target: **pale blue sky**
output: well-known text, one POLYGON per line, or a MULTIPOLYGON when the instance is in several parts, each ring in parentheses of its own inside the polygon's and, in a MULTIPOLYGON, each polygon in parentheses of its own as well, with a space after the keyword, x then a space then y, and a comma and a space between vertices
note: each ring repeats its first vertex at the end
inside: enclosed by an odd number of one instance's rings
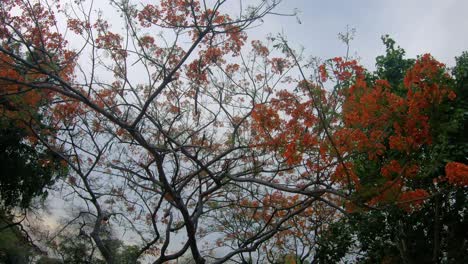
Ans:
POLYGON ((385 34, 391 35, 407 52, 408 56, 413 57, 417 55, 429 52, 439 60, 450 65, 454 64, 454 56, 460 55, 462 51, 468 50, 468 1, 464 0, 362 0, 330 0, 326 1, 310 0, 283 0, 278 11, 290 12, 296 7, 300 12, 299 17, 302 23, 298 24, 295 18, 287 17, 268 17, 260 30, 254 30, 252 38, 260 37, 267 32, 276 33, 283 31, 293 45, 303 45, 306 49, 306 54, 326 58, 344 55, 346 49, 337 38, 337 33, 345 31, 347 25, 356 28, 357 32, 355 39, 351 45, 351 51, 357 53, 366 67, 373 67, 375 57, 383 53, 384 49, 380 37, 385 34))

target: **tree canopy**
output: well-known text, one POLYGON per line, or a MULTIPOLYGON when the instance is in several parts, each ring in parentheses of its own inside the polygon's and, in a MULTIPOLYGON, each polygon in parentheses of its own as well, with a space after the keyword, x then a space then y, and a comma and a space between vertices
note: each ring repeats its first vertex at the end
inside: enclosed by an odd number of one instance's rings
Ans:
POLYGON ((465 212, 468 178, 466 126, 468 115, 466 93, 468 55, 461 54, 453 71, 427 53, 413 59, 405 59, 405 51, 387 36, 382 37, 387 53, 376 58, 376 71, 370 72, 349 56, 310 61, 281 35, 271 36, 264 40, 248 40, 248 28, 260 26, 265 16, 278 15, 274 10, 280 1, 262 0, 235 9, 225 1, 163 0, 156 4, 113 0, 102 10, 96 10, 93 1, 4 0, 0 7, 0 67, 2 126, 2 160, 10 170, 1 181, 2 197, 6 204, 27 206, 33 196, 45 194, 44 187, 53 184, 61 189, 55 193, 72 209, 62 227, 47 239, 49 248, 67 262, 78 263, 81 256, 89 262, 120 263, 146 262, 159 263, 174 261, 188 255, 196 263, 252 262, 327 263, 351 260, 372 263, 455 262, 464 260, 467 248, 465 212))

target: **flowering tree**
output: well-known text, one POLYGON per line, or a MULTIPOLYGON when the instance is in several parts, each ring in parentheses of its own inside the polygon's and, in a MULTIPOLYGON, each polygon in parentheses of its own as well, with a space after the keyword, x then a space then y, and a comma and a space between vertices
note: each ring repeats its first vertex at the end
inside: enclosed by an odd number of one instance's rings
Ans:
POLYGON ((325 262, 336 262, 352 251, 357 261, 365 263, 387 262, 410 263, 416 262, 459 263, 466 261, 464 252, 468 249, 462 241, 466 241, 466 218, 462 212, 466 210, 467 184, 467 139, 463 131, 467 124, 466 77, 466 53, 457 58, 457 65, 450 75, 445 66, 427 54, 419 57, 415 60, 404 58, 404 50, 396 46, 392 39, 383 37, 388 53, 377 58, 377 71, 356 79, 343 106, 343 113, 346 137, 353 140, 346 140, 343 145, 349 148, 347 152, 353 154, 350 160, 359 185, 346 206, 351 216, 336 222, 321 237, 318 258, 325 262))
POLYGON ((0 77, 4 84, 1 95, 7 99, 22 92, 29 101, 45 94, 47 102, 38 108, 43 120, 54 133, 42 133, 31 114, 24 115, 21 120, 37 141, 59 156, 70 170, 63 197, 70 201, 78 200, 71 223, 80 227, 80 235, 90 237, 107 263, 114 263, 116 255, 104 239, 106 224, 117 224, 122 230, 130 230, 140 247, 136 257, 146 256, 159 263, 178 258, 189 251, 196 262, 202 263, 213 254, 204 243, 215 237, 225 248, 214 261, 222 262, 234 258, 243 258, 245 253, 254 252, 265 242, 289 229, 289 221, 300 214, 311 214, 311 205, 318 201, 331 203, 325 195, 332 190, 326 186, 317 185, 297 187, 283 181, 286 172, 297 169, 298 165, 281 159, 270 149, 264 149, 251 134, 252 116, 259 116, 255 106, 266 104, 293 64, 286 58, 275 57, 258 42, 252 42, 253 53, 246 56, 242 50, 247 38, 244 30, 268 14, 278 3, 274 1, 261 1, 232 17, 222 12, 226 1, 203 2, 166 0, 156 5, 149 4, 139 5, 126 1, 110 1, 115 13, 93 12, 92 0, 63 3, 56 1, 2 1, 0 30, 2 63, 8 68, 0 77), (253 225, 244 219, 228 219, 228 223, 219 224, 225 214, 240 211, 256 217, 261 211, 263 221, 253 225), (122 18, 118 30, 105 17, 117 15, 122 18), (230 55, 234 63, 226 61, 230 55), (239 220, 239 225, 229 226, 239 220))
MULTIPOLYGON (((107 263, 115 263, 117 254, 109 242, 107 229, 112 225, 130 233, 128 240, 136 240, 137 250, 132 249, 132 255, 161 263, 176 259, 189 252, 196 263, 257 260, 274 261, 288 259, 304 261, 313 258, 318 237, 334 219, 347 214, 354 207, 374 208, 386 203, 400 203, 412 210, 430 195, 429 190, 411 188, 407 181, 422 171, 420 162, 413 155, 431 144, 430 110, 443 102, 456 99, 442 65, 427 54, 408 71, 402 90, 395 89, 387 80, 370 79, 356 61, 336 58, 319 65, 308 63, 281 38, 271 38, 265 42, 247 40, 246 29, 259 23, 277 5, 277 1, 262 0, 244 10, 240 6, 236 17, 226 1, 163 0, 156 4, 137 4, 130 1, 111 1, 112 10, 94 12, 93 1, 2 1, 0 21, 1 61, 9 69, 1 73, 3 97, 24 93, 33 98, 38 94, 47 96, 47 104, 40 105, 39 111, 53 133, 42 132, 29 114, 22 119, 36 140, 62 159, 70 171, 62 196, 69 201, 76 201, 72 219, 66 226, 78 226, 80 235, 92 242, 107 263), (366 175, 367 165, 376 163, 376 168, 366 175), (119 22, 108 19, 119 16, 119 22)), ((455 163, 448 166, 452 181, 458 182, 465 177, 463 164, 455 163)))

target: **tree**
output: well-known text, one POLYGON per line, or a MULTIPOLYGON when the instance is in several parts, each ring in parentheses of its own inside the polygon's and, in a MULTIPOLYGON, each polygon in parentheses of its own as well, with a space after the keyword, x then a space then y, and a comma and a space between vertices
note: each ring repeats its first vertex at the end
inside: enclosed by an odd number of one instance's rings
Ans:
MULTIPOLYGON (((3 81, 0 85, 0 109, 1 113, 0 118, 0 165, 1 169, 0 190, 1 205, 4 210, 8 210, 17 206, 24 209, 29 207, 33 198, 38 196, 47 197, 46 187, 53 185, 54 179, 65 174, 66 170, 58 156, 45 148, 43 144, 37 141, 35 133, 40 133, 45 139, 54 133, 43 118, 41 111, 41 105, 46 104, 50 98, 48 94, 40 91, 32 91, 25 93, 29 88, 3 81), (30 128, 35 127, 35 132, 30 128)), ((21 77, 26 78, 39 78, 14 66, 8 58, 4 57, 0 60, 1 77, 17 79, 21 77)), ((17 45, 3 43, 4 46, 14 50, 17 45)))
MULTIPOLYGON (((246 39, 245 29, 256 24, 277 5, 278 1, 259 1, 258 6, 250 6, 236 17, 223 14, 224 1, 213 1, 212 5, 195 1, 164 0, 158 5, 137 5, 127 1, 111 1, 115 13, 106 13, 107 9, 93 14, 92 2, 79 1, 61 7, 59 2, 35 1, 2 1, 0 39, 17 43, 17 47, 2 46, 0 50, 5 62, 14 66, 12 72, 0 78, 10 85, 20 85, 25 92, 43 91, 51 95, 50 103, 41 108, 44 118, 57 133, 47 138, 35 132, 37 140, 66 162, 72 173, 66 183, 71 193, 67 198, 81 200, 73 221, 82 221, 91 229, 89 234, 106 263, 116 263, 116 257, 102 239, 104 225, 111 223, 127 228, 139 237, 140 247, 138 255, 153 256, 156 263, 176 259, 189 250, 196 263, 202 263, 211 255, 202 249, 200 243, 215 231, 221 214, 235 210, 248 210, 241 201, 246 197, 244 189, 258 192, 250 197, 276 206, 264 211, 266 221, 254 227, 256 232, 241 229, 247 222, 228 230, 225 241, 231 248, 216 259, 219 263, 233 258, 242 259, 244 253, 254 252, 266 241, 284 231, 289 220, 302 213, 326 193, 326 189, 303 190, 286 186, 280 194, 272 193, 279 183, 269 183, 280 173, 294 168, 284 161, 276 163, 274 152, 251 147, 255 142, 250 135, 251 116, 255 106, 266 102, 291 66, 287 59, 271 56, 255 41, 251 59, 241 55, 246 39), (116 31, 104 17, 120 13, 123 31, 116 31), (174 246, 174 236, 187 237, 182 246, 174 246), (75 35, 73 43, 67 43, 64 33, 75 35), (24 72, 34 74, 37 78, 26 78, 24 72), (233 63, 226 62, 227 56, 234 56, 233 63), (300 201, 288 193, 301 194, 300 201), (278 200, 283 196, 289 201, 284 203, 278 200), (135 71, 145 75, 132 76, 135 71), (66 21, 67 30, 60 27, 66 21), (237 232, 242 237, 230 237, 237 232), (17 52, 31 59, 27 60, 17 52), (162 29, 163 35, 156 34, 162 29)), ((225 230, 216 230, 219 235, 225 230)))
MULTIPOLYGON (((387 55, 377 57, 377 69, 363 86, 376 84, 380 78, 388 78, 390 93, 386 97, 388 103, 376 102, 385 106, 392 103, 391 98, 397 98, 398 105, 392 106, 392 115, 397 117, 400 111, 408 111, 406 115, 411 115, 411 106, 404 108, 404 102, 414 102, 419 109, 412 111, 423 115, 417 118, 412 117, 407 121, 399 116, 396 122, 406 122, 405 126, 416 125, 415 133, 427 132, 423 137, 401 135, 405 128, 396 123, 385 129, 387 135, 380 148, 384 150, 371 157, 369 152, 356 155, 353 159, 354 164, 358 166, 358 176, 362 185, 355 194, 354 205, 359 207, 362 202, 374 208, 355 207, 351 217, 337 222, 322 236, 319 251, 319 259, 324 263, 340 260, 351 252, 360 251, 362 255, 358 257, 360 262, 369 263, 381 262, 390 263, 463 263, 466 255, 466 221, 462 211, 466 210, 466 181, 468 174, 466 168, 466 137, 462 131, 467 123, 466 85, 462 77, 466 56, 457 57, 457 65, 450 76, 444 66, 426 54, 415 60, 403 59, 404 50, 394 47, 395 42, 387 37, 382 38, 387 48, 387 55), (427 141, 412 149, 404 149, 412 146, 417 138, 427 141), (419 97, 419 104, 413 101, 418 92, 429 93, 419 97), (411 119, 420 122, 426 120, 427 124, 411 124, 411 119), (414 171, 409 175, 404 172, 414 166, 414 171), (408 141, 400 146, 395 139, 408 141), (394 138, 393 133, 398 133, 399 138, 394 138), (438 99, 429 98, 437 95, 438 99), (429 99, 427 103, 422 102, 429 99)), ((376 95, 382 95, 387 90, 377 85, 363 92, 358 102, 368 102, 365 107, 372 108, 376 95)), ((366 119, 375 120, 385 117, 385 110, 372 109, 366 119)), ((372 134, 375 127, 371 122, 360 131, 372 134)), ((364 140, 359 139, 357 145, 364 140)))
POLYGON ((2 128, 0 131, 0 165, 2 169, 0 183, 0 187, 2 202, 2 207, 11 208, 18 205, 22 208, 26 208, 30 205, 33 198, 38 196, 47 197, 47 192, 46 187, 53 185, 55 178, 59 176, 64 175, 65 171, 57 156, 46 150, 41 150, 40 146, 34 146, 25 142, 26 134, 24 130, 15 126, 12 120, 8 119, 2 119, 2 128))
POLYGON ((30 245, 28 240, 25 236, 20 228, 16 225, 15 225, 10 216, 3 211, 1 211, 0 228, 1 232, 0 241, 0 262, 9 264, 18 263, 24 264, 29 263, 32 257, 35 253, 35 249, 30 245))
MULTIPOLYGON (((47 138, 54 133, 43 118, 41 111, 41 106, 47 103, 49 99, 48 94, 41 91, 30 91, 25 93, 29 88, 1 80, 0 85, 0 209, 0 231, 2 238, 0 249, 2 253, 2 262, 9 263, 29 263, 36 254, 43 253, 34 243, 24 224, 28 214, 36 208, 37 204, 35 198, 45 199, 48 194, 48 190, 55 182, 57 178, 64 177, 67 171, 60 158, 38 141, 35 133, 39 133, 43 138, 47 138)), ((2 55, 0 62, 0 69, 2 77, 17 79, 22 78, 34 79, 40 77, 11 64, 11 60, 2 55)), ((18 45, 10 40, 1 44, 19 56, 24 56, 18 52, 18 45)), ((31 57, 25 57, 25 61, 31 61, 31 57)))
MULTIPOLYGON (((456 98, 456 93, 451 89, 453 80, 430 55, 422 56, 407 73, 402 86, 393 91, 390 82, 379 78, 389 78, 402 73, 397 67, 389 75, 383 67, 381 76, 371 76, 354 60, 335 58, 319 64, 309 63, 280 36, 248 43, 246 29, 257 24, 277 6, 278 1, 262 0, 235 15, 225 1, 163 0, 158 4, 137 4, 131 1, 110 1, 111 5, 96 13, 91 1, 77 1, 63 6, 61 1, 7 1, 1 4, 0 39, 17 43, 14 49, 8 45, 0 47, 4 62, 15 67, 0 79, 9 85, 22 87, 24 93, 45 92, 50 98, 49 103, 40 107, 43 118, 56 133, 43 136, 35 126, 30 126, 37 140, 66 162, 71 174, 62 184, 74 213, 64 228, 78 225, 91 243, 87 250, 96 247, 105 263, 118 263, 118 254, 108 242, 106 228, 110 225, 129 232, 138 239, 137 257, 159 263, 175 260, 189 252, 195 263, 236 261, 238 262, 313 261, 319 237, 338 219, 352 211, 397 204, 409 211, 419 209, 431 191, 400 179, 432 170, 421 159, 438 160, 430 153, 431 111, 456 98), (106 17, 121 17, 112 26, 106 17)), ((448 168, 447 183, 457 185, 465 179, 463 163, 454 160, 448 168)), ((396 53, 392 63, 397 62, 401 50, 392 48, 396 53)))
MULTIPOLYGON (((92 238, 88 235, 89 228, 84 225, 72 229, 68 232, 62 232, 57 239, 52 240, 48 248, 52 250, 54 254, 60 258, 53 259, 60 263, 74 263, 78 264, 85 263, 105 263, 99 256, 97 247, 92 242, 92 238), (78 235, 77 235, 72 232, 78 232, 78 235)), ((107 225, 102 232, 101 236, 105 246, 114 256, 117 264, 140 264, 141 262, 137 260, 140 251, 139 247, 124 245, 124 243, 118 239, 116 239, 114 233, 107 225)))

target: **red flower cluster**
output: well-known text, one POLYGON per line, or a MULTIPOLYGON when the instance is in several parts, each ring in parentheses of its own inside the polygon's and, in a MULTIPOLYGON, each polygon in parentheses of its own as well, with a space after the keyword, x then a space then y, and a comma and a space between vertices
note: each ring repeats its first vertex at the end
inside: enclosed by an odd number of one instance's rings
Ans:
POLYGON ((458 186, 468 186, 468 165, 462 164, 464 163, 455 162, 451 162, 446 164, 445 170, 446 174, 446 177, 449 183, 458 186))
POLYGON ((429 194, 426 190, 422 189, 415 189, 417 190, 404 192, 400 195, 399 200, 400 201, 399 206, 403 209, 408 212, 411 212, 420 208, 424 202, 424 200, 428 198, 429 194))
MULTIPOLYGON (((428 190, 420 189, 408 191, 414 188, 409 184, 421 171, 422 164, 415 154, 431 145, 434 131, 431 126, 431 116, 436 108, 445 100, 454 100, 457 96, 449 87, 452 78, 446 73, 445 66, 427 54, 418 59, 408 71, 401 86, 393 87, 388 80, 369 81, 364 74, 364 69, 354 61, 345 61, 340 58, 335 58, 318 67, 318 82, 325 82, 329 80, 339 83, 351 83, 351 85, 338 90, 336 94, 326 92, 321 83, 317 85, 305 80, 299 82, 297 87, 307 98, 285 91, 278 92, 275 98, 264 104, 257 105, 252 113, 252 125, 254 146, 275 151, 284 157, 287 165, 307 164, 308 169, 315 172, 326 172, 328 180, 358 192, 362 191, 365 201, 370 205, 377 205, 381 203, 399 203, 403 209, 410 211, 420 207, 424 199, 429 196, 428 190), (355 169, 363 167, 348 158, 354 155, 365 156, 358 161, 375 164, 375 174, 371 180, 368 174, 363 180, 355 169)), ((447 164, 447 178, 450 183, 461 186, 468 186, 468 166, 459 163, 447 164)), ((258 53, 266 52, 259 43, 255 43, 258 53)), ((273 66, 281 65, 277 59, 273 66)), ((275 72, 282 72, 276 67, 275 72)))
POLYGON ((286 160, 289 165, 297 164, 302 161, 303 154, 317 145, 318 141, 316 135, 309 129, 316 124, 317 120, 316 116, 312 114, 313 110, 311 101, 309 100, 302 102, 300 98, 294 94, 284 90, 277 93, 277 98, 273 99, 269 105, 263 104, 256 105, 252 113, 253 122, 251 130, 255 131, 254 141, 257 142, 256 146, 260 146, 279 151, 286 160))

